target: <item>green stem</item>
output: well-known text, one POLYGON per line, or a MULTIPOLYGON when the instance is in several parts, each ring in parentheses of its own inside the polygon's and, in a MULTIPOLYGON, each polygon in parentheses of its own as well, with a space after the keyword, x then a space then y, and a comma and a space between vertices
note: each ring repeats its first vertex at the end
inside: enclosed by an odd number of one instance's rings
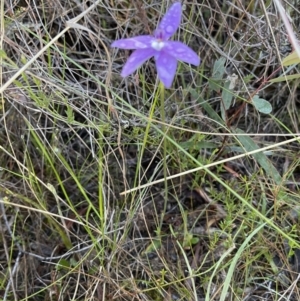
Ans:
POLYGON ((163 165, 164 185, 164 207, 163 211, 161 215, 160 228, 162 225, 164 216, 166 211, 167 205, 168 193, 167 174, 167 139, 165 139, 168 130, 165 124, 165 101, 164 103, 165 95, 165 88, 162 82, 161 81, 159 85, 160 91, 160 100, 161 100, 160 105, 160 109, 162 125, 163 138, 162 136, 163 142, 163 165))

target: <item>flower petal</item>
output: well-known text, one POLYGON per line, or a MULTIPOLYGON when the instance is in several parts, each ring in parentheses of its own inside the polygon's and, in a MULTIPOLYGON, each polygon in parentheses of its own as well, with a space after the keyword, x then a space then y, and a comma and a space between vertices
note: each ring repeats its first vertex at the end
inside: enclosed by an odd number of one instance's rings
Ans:
POLYGON ((125 77, 131 74, 137 69, 146 61, 156 54, 158 52, 157 51, 151 48, 147 48, 145 49, 139 49, 133 52, 128 59, 122 70, 121 75, 123 77, 125 77))
POLYGON ((180 42, 176 41, 167 41, 164 46, 163 51, 178 60, 197 66, 200 64, 200 59, 196 52, 194 52, 191 48, 184 44, 180 42))
POLYGON ((155 35, 157 38, 161 38, 159 35, 162 34, 162 38, 168 40, 166 39, 168 39, 175 33, 179 26, 181 21, 181 4, 180 2, 176 2, 171 6, 162 19, 156 31, 155 35))
POLYGON ((177 60, 173 57, 163 52, 159 52, 161 53, 155 58, 156 60, 156 66, 158 74, 159 79, 161 80, 166 88, 170 88, 172 84, 176 72, 177 66, 177 60))
POLYGON ((122 49, 143 49, 151 47, 151 43, 155 40, 155 38, 149 35, 141 35, 143 36, 138 36, 126 39, 121 39, 114 41, 111 45, 111 47, 116 47, 122 49))

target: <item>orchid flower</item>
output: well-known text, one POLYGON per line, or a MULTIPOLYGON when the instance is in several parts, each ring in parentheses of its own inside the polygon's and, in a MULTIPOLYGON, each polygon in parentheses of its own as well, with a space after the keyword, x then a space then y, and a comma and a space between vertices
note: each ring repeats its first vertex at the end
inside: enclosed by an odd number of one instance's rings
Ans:
POLYGON ((152 57, 154 57, 159 78, 166 88, 170 88, 172 84, 177 68, 177 60, 197 66, 200 64, 200 59, 194 51, 186 45, 178 41, 169 41, 170 37, 174 34, 180 25, 182 9, 181 8, 181 3, 177 2, 171 6, 162 19, 153 35, 155 36, 147 35, 143 35, 130 38, 117 40, 112 43, 111 47, 116 47, 122 49, 131 49, 135 50, 130 56, 125 64, 121 73, 122 78, 131 74, 141 66, 146 61, 152 57))

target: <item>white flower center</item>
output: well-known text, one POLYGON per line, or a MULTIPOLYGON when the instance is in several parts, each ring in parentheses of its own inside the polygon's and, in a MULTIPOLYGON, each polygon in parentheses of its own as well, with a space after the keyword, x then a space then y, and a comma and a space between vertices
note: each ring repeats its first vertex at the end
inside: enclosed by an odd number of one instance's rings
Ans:
POLYGON ((156 40, 151 43, 151 47, 158 51, 160 51, 165 45, 166 44, 162 41, 160 40, 156 40))

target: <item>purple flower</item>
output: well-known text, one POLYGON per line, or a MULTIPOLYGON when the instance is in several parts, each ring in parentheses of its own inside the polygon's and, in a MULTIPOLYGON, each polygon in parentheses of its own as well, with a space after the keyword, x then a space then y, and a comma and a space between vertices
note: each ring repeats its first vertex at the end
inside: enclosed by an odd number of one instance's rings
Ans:
POLYGON ((186 45, 178 41, 169 41, 169 39, 179 27, 181 19, 181 3, 175 2, 170 8, 162 19, 153 36, 149 35, 136 36, 131 38, 118 40, 112 43, 111 47, 115 47, 123 49, 134 49, 135 51, 131 54, 123 68, 121 75, 124 77, 130 75, 146 61, 152 57, 154 57, 159 78, 167 88, 171 87, 177 68, 177 60, 182 61, 197 66, 200 64, 200 59, 194 51, 186 45))

